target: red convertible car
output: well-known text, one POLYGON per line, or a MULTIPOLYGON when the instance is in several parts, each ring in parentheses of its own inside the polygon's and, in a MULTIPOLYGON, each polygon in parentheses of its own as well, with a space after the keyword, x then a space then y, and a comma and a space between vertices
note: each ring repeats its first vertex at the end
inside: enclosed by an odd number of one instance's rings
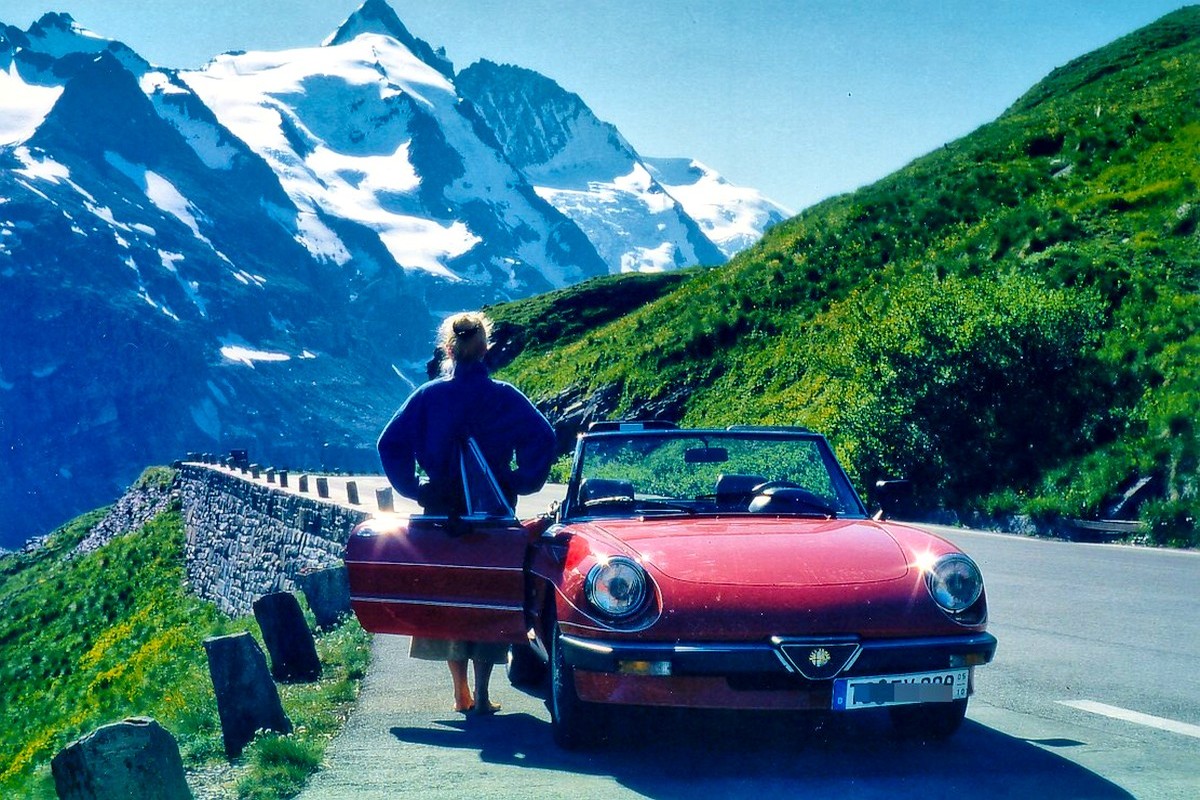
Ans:
POLYGON ((462 472, 469 513, 459 517, 381 515, 358 526, 345 551, 354 610, 366 631, 512 643, 508 676, 517 684, 545 685, 555 741, 570 748, 604 738, 611 715, 628 705, 730 709, 850 711, 887 707, 898 733, 929 738, 950 736, 964 719, 975 668, 992 660, 997 640, 986 632, 987 610, 982 575, 974 562, 948 541, 914 527, 871 518, 823 436, 803 430, 747 427, 722 430, 680 429, 658 424, 605 423, 580 436, 562 504, 542 518, 519 522, 473 443, 463 449, 462 472))

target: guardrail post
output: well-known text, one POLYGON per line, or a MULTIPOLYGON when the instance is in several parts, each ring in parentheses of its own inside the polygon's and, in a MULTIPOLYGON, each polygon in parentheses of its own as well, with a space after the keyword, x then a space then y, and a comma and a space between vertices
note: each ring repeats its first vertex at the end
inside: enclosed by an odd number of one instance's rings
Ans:
POLYGON ((285 734, 292 733, 292 723, 283 710, 279 694, 268 670, 264 654, 250 633, 243 633, 205 639, 203 644, 207 653, 209 670, 216 696, 226 754, 235 759, 261 728, 285 734))
POLYGON ((277 681, 292 682, 309 682, 317 680, 321 673, 321 666, 312 634, 309 630, 302 611, 296 598, 289 592, 278 592, 262 596, 253 603, 253 610, 270 657, 272 675, 277 681))

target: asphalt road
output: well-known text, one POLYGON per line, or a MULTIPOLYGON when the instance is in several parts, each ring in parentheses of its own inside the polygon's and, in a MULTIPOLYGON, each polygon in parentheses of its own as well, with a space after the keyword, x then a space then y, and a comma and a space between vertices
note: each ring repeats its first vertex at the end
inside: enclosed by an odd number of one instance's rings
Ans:
POLYGON ((443 664, 410 660, 404 637, 376 636, 372 666, 353 716, 328 751, 327 764, 301 796, 306 800, 391 798, 620 797, 683 798, 755 797, 920 798, 1200 798, 1200 553, 1057 542, 937 528, 977 558, 985 574, 991 609, 990 629, 1000 641, 996 662, 977 671, 977 687, 963 728, 948 742, 927 745, 894 741, 882 713, 858 712, 820 719, 739 714, 630 714, 618 739, 605 749, 583 754, 561 751, 552 744, 543 702, 510 687, 498 669, 493 694, 505 707, 496 717, 466 717, 452 713, 448 674, 443 664))

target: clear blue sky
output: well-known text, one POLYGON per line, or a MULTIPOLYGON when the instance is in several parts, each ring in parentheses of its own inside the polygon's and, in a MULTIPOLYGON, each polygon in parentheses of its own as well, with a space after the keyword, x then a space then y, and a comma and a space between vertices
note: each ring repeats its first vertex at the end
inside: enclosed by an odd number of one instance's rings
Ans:
MULTIPOLYGON (((601 118, 615 124, 642 155, 696 157, 736 183, 755 187, 794 211, 870 182, 994 118, 1053 68, 1136 29, 1185 4, 1179 0, 631 0, 389 0, 411 33, 443 48, 459 70, 481 57, 534 69, 581 96, 601 118)), ((355 0, 0 0, 0 21, 24 29, 46 11, 64 11, 95 33, 125 42, 154 63, 190 69, 227 50, 278 49, 318 44, 361 4, 355 0)))

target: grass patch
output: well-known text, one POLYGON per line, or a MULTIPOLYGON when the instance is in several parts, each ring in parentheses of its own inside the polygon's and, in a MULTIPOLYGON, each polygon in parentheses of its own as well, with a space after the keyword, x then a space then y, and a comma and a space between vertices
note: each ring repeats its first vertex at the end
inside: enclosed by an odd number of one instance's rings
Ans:
MULTIPOLYGON (((926 506, 985 507, 993 497, 1021 503, 1024 513, 1101 516, 1139 479, 1153 478, 1166 503, 1142 509, 1157 542, 1200 541, 1200 426, 1188 424, 1200 402, 1195 366, 1200 323, 1200 160, 1200 8, 1189 7, 1056 70, 998 119, 860 190, 825 201, 770 229, 761 242, 720 267, 701 272, 613 315, 589 305, 589 325, 577 327, 570 306, 548 296, 503 307, 513 339, 538 343, 515 351, 500 373, 556 417, 584 407, 598 418, 665 418, 695 426, 749 423, 806 425, 828 435, 862 490, 881 477, 910 476, 926 506)), ((603 292, 570 299, 606 303, 603 292)))
MULTIPOLYGON (((83 515, 54 532, 40 550, 0 558, 0 707, 5 708, 5 724, 0 727, 0 797, 55 798, 49 762, 60 749, 99 726, 131 716, 151 716, 177 737, 187 770, 198 771, 225 763, 215 699, 202 643, 206 637, 256 630, 253 618, 229 619, 211 605, 187 594, 184 588, 184 526, 177 508, 161 514, 137 532, 125 533, 93 553, 73 558, 71 550, 103 516, 102 510, 83 515)), ((257 784, 298 789, 318 763, 328 741, 344 722, 369 658, 369 638, 353 620, 317 639, 325 675, 317 684, 281 686, 284 707, 296 726, 293 743, 264 758, 256 741, 233 767, 243 776, 235 796, 250 796, 257 784), (275 777, 288 751, 299 755, 287 781, 275 777)), ((164 477, 153 471, 149 481, 164 477)))

